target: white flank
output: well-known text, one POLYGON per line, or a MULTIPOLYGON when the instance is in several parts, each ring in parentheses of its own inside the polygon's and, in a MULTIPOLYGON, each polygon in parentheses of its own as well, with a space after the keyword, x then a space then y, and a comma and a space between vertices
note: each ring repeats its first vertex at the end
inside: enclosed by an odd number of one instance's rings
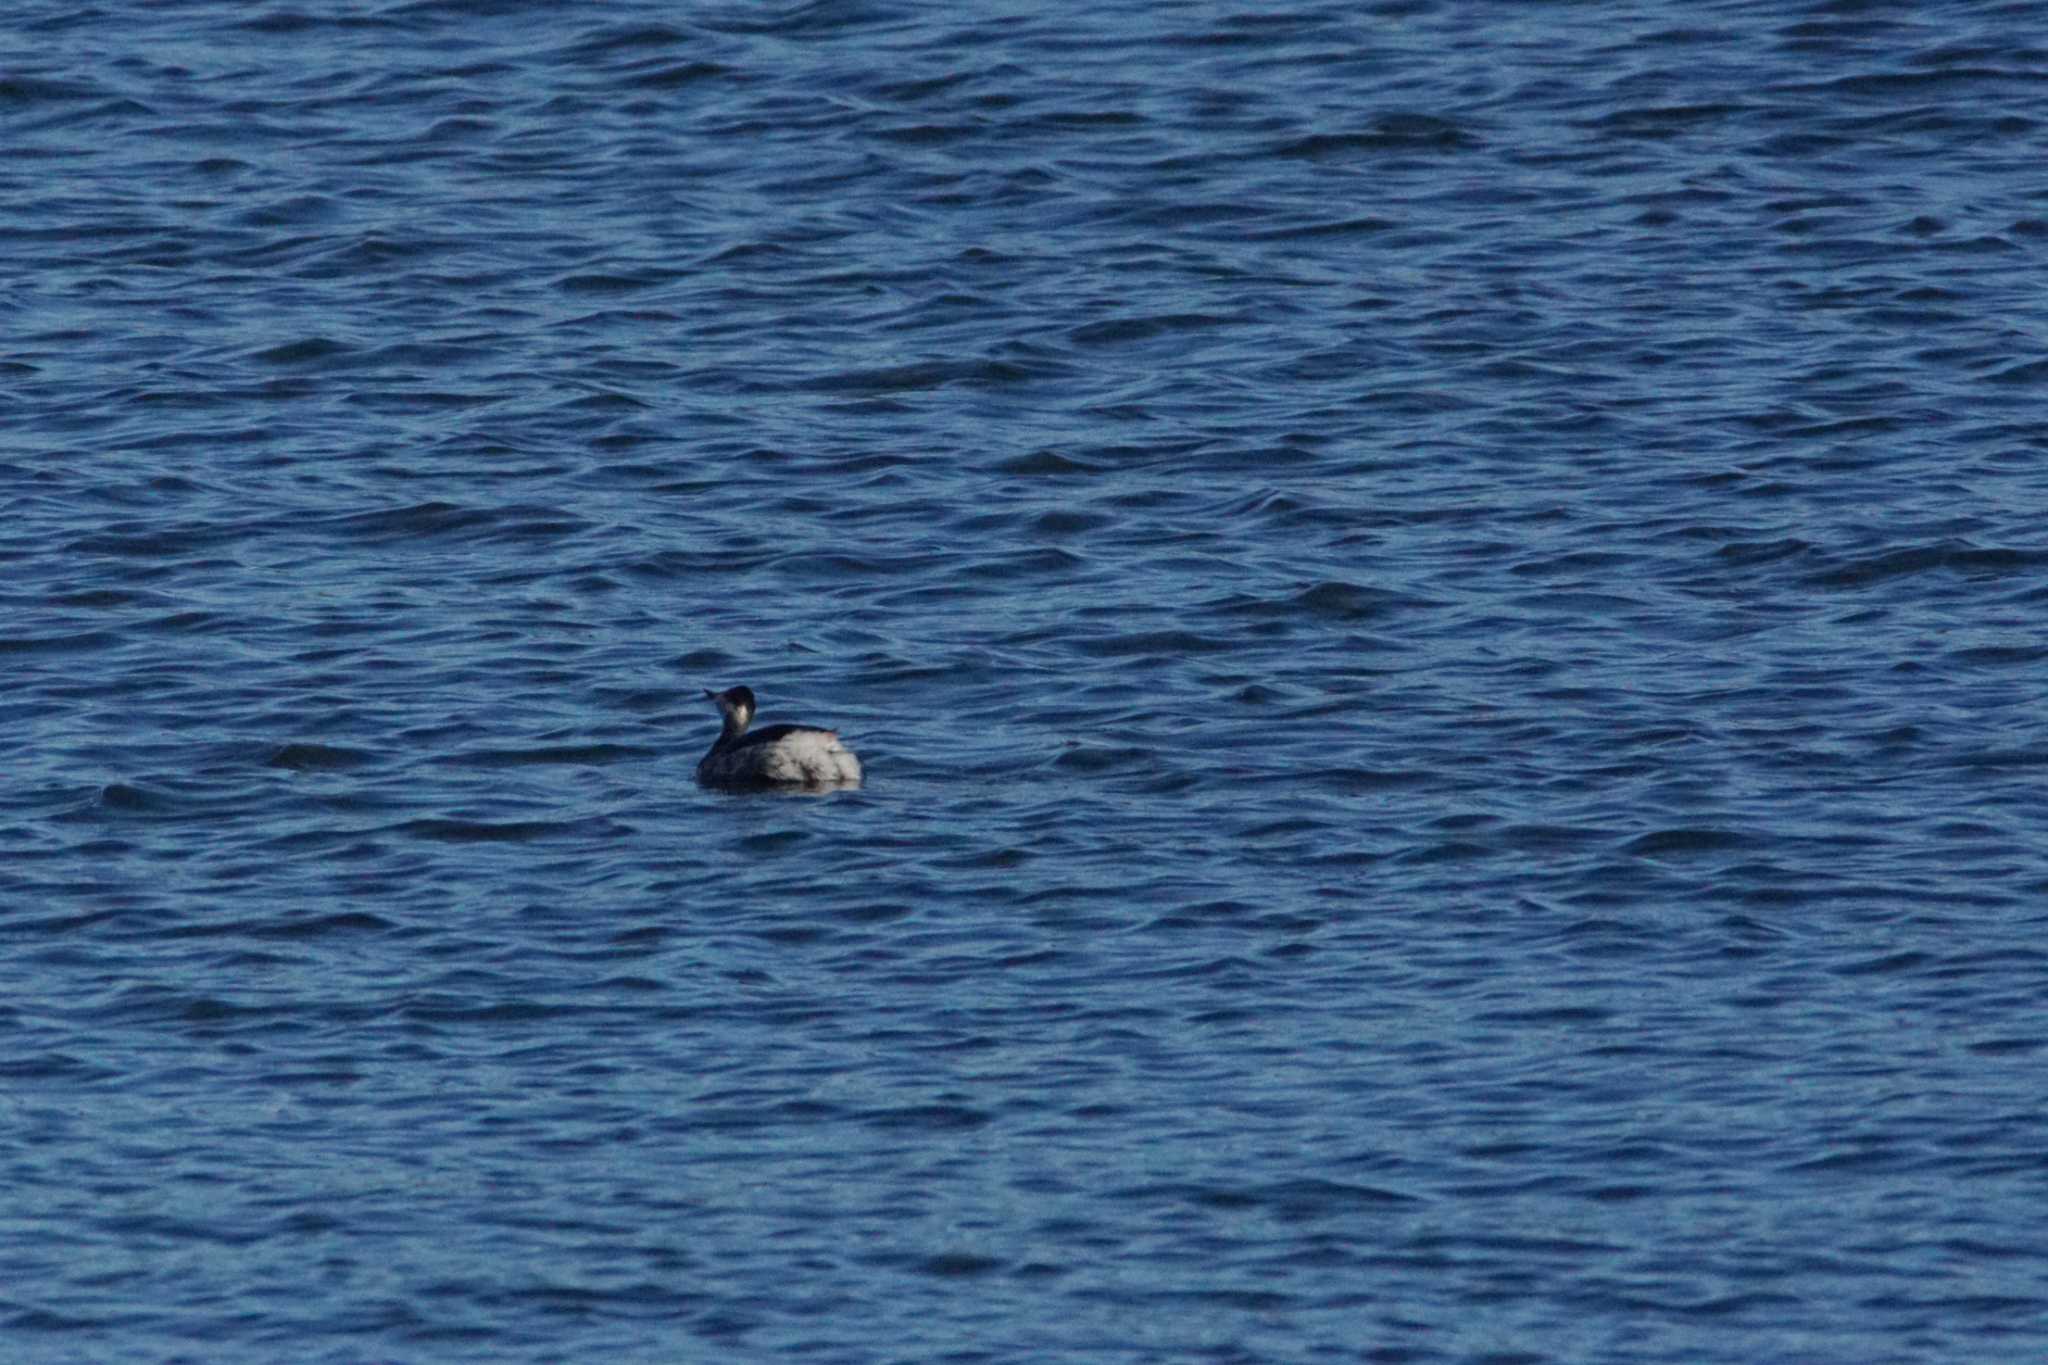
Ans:
POLYGON ((698 781, 713 785, 731 786, 776 785, 828 787, 859 786, 864 776, 858 757, 840 742, 836 732, 807 728, 791 732, 769 743, 744 744, 720 753, 716 749, 699 764, 698 781))
POLYGON ((800 730, 768 746, 762 760, 761 775, 769 781, 810 784, 848 784, 861 782, 862 772, 857 756, 841 744, 835 732, 820 730, 800 730))

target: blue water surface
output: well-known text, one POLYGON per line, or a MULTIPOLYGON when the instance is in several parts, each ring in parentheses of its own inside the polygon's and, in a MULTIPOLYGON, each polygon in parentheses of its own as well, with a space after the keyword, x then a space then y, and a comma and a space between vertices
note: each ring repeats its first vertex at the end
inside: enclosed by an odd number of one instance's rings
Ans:
POLYGON ((10 1361, 399 1361, 2034 1362, 2048 1356, 2048 741, 2048 34, 2037 5, 1796 3, 1148 5, 120 3, 24 2, 0 28, 0 1354, 10 1361), (746 682, 773 720, 836 726, 869 769, 858 792, 732 795, 691 781, 718 724, 701 691, 746 682))

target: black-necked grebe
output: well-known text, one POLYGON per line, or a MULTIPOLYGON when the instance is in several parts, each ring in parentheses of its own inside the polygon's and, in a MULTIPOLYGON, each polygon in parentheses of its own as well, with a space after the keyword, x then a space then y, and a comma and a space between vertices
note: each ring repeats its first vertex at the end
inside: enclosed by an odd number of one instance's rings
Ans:
POLYGON ((698 782, 716 786, 798 785, 805 786, 855 786, 862 781, 862 768, 856 755, 841 744, 835 731, 792 724, 778 724, 747 732, 755 711, 755 697, 749 688, 739 685, 721 693, 704 692, 724 716, 722 733, 696 769, 698 782))

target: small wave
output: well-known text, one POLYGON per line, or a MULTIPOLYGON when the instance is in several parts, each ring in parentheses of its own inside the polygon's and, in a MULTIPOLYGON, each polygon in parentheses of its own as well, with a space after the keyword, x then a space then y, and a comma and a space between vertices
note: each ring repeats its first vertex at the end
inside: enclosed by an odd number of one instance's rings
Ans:
POLYGON ((2002 548, 1981 548, 1958 541, 1888 550, 1856 558, 1809 575, 1809 581, 1816 586, 1835 588, 1864 588, 1934 571, 1950 571, 1974 578, 1990 578, 2034 571, 2048 560, 2048 552, 2002 548))
POLYGON ((88 652, 117 643, 119 637, 108 631, 88 631, 64 635, 0 637, 0 655, 29 654, 62 654, 88 652))
POLYGON ((1021 384, 1048 376, 1052 371, 1040 366, 1027 366, 1007 361, 977 360, 973 361, 934 361, 875 369, 841 371, 807 381, 801 386, 820 393, 878 394, 930 390, 954 386, 973 387, 999 387, 1021 384))
POLYGON ((372 762, 374 756, 367 751, 340 746, 331 746, 312 743, 289 743, 277 749, 265 760, 266 766, 296 771, 349 770, 372 762))
POLYGON ((1236 646, 1229 638, 1180 630, 1161 630, 1129 633, 1077 640, 1074 647, 1079 653, 1098 658, 1122 658, 1153 655, 1184 656, 1227 652, 1236 646))
POLYGON ((1680 827, 1648 833, 1631 840, 1623 846, 1625 852, 1646 857, 1671 857, 1722 852, 1747 848, 1753 842, 1748 836, 1724 829, 1680 827))
POLYGON ((928 1132, 955 1132, 984 1127, 993 1120, 987 1111, 959 1104, 939 1103, 867 1111, 856 1115, 859 1121, 876 1128, 928 1132))
POLYGON ((1067 338, 1072 344, 1083 346, 1101 346, 1144 341, 1159 337, 1212 330, 1229 325, 1234 319, 1212 314, 1167 314, 1141 317, 1129 317, 1086 324, 1068 331, 1067 338))
POLYGON ((1277 158, 1325 160, 1356 154, 1380 154, 1418 150, 1465 151, 1482 146, 1481 139, 1449 120, 1422 114, 1396 114, 1380 117, 1369 128, 1355 132, 1310 134, 1278 145, 1270 153, 1277 158))
POLYGON ((1156 756, 1149 750, 1133 747, 1077 746, 1062 751, 1053 761, 1054 768, 1080 773, 1092 774, 1125 771, 1146 766, 1156 760, 1156 756))
POLYGON ((260 365, 282 367, 295 367, 315 365, 352 352, 352 348, 343 343, 322 337, 312 337, 273 346, 251 353, 249 360, 260 365))
POLYGON ((436 761, 449 766, 486 769, 515 768, 533 766, 600 765, 656 756, 659 751, 649 748, 609 743, 531 748, 474 750, 447 755, 436 761))
POLYGON ((579 828, 582 821, 521 821, 493 822, 445 818, 407 821, 398 828, 415 837, 435 842, 460 844, 523 843, 561 835, 579 828))

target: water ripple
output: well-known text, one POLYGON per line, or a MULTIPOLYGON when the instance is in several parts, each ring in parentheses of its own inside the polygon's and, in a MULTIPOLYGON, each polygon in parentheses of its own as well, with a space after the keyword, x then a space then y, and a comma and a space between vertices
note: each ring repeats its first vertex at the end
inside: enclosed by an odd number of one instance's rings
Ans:
POLYGON ((2011 7, 1527 9, 1410 5, 951 12, 877 3, 482 11, 194 4, 107 14, 35 0, 9 18, 5 404, 0 980, 13 1129, 0 1322, 50 1358, 587 1358, 1311 1359, 2037 1360, 2047 1249, 2035 1227, 2043 823, 2040 269, 2041 43, 2011 7), (701 791, 691 774, 718 725, 700 690, 745 681, 775 720, 838 727, 869 766, 864 788, 801 800, 701 791))

